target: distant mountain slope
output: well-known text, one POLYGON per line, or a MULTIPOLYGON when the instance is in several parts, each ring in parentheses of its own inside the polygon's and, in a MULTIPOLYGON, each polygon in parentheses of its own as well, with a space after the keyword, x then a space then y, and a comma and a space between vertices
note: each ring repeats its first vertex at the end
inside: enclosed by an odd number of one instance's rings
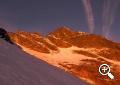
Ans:
POLYGON ((17 44, 26 52, 36 57, 45 61, 50 64, 61 68, 75 75, 81 79, 85 80, 89 83, 93 85, 109 85, 113 84, 115 85, 119 85, 120 81, 120 44, 118 43, 113 42, 101 36, 93 34, 91 34, 83 32, 79 32, 71 30, 67 27, 61 27, 59 28, 58 28, 54 31, 49 33, 45 36, 44 36, 30 32, 21 32, 9 33, 10 36, 13 41, 17 44), (110 80, 108 76, 103 76, 98 72, 98 68, 102 63, 106 63, 109 64, 111 68, 111 72, 115 75, 115 80, 110 80))
POLYGON ((73 76, 72 75, 65 72, 64 71, 54 67, 40 60, 35 58, 36 57, 31 56, 28 54, 23 52, 18 46, 14 45, 11 44, 7 42, 0 38, 0 85, 87 85, 86 83, 73 76))

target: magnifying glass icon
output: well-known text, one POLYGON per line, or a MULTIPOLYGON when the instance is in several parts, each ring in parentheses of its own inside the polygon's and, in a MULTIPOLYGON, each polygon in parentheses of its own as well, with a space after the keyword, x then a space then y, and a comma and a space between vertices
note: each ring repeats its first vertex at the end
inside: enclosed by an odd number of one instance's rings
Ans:
POLYGON ((110 68, 108 64, 101 64, 99 67, 99 73, 102 75, 108 75, 110 79, 114 79, 114 77, 112 73, 110 73, 110 68))

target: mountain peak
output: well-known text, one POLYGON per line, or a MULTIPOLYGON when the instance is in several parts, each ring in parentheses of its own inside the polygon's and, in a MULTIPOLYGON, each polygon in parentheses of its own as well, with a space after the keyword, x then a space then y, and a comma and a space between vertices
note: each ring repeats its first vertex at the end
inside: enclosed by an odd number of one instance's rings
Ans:
POLYGON ((62 27, 58 27, 55 31, 56 32, 73 32, 70 28, 65 26, 60 26, 62 27))
POLYGON ((63 26, 62 27, 58 27, 55 31, 49 33, 48 36, 50 35, 54 35, 56 37, 67 37, 72 35, 76 32, 74 31, 72 31, 69 27, 63 26))
MULTIPOLYGON (((116 78, 116 79, 120 80, 119 75, 117 76, 116 74, 118 74, 120 73, 116 70, 118 69, 120 65, 119 60, 120 62, 120 57, 117 56, 120 56, 120 44, 118 43, 113 42, 101 36, 84 32, 79 32, 70 30, 68 27, 63 26, 58 28, 54 31, 50 33, 49 34, 49 35, 41 37, 36 37, 37 34, 31 34, 34 32, 26 32, 22 34, 12 35, 11 36, 14 42, 21 46, 23 49, 23 50, 32 55, 42 60, 43 60, 52 65, 57 66, 81 78, 82 78, 88 82, 90 82, 87 80, 90 80, 97 85, 102 85, 104 84, 100 82, 103 82, 107 84, 107 85, 114 82, 102 79, 98 82, 97 83, 94 81, 98 81, 100 79, 97 79, 98 75, 97 72, 96 67, 105 62, 109 64, 113 67, 115 66, 116 67, 112 69, 115 70, 115 74, 116 78), (93 69, 92 70, 90 69, 89 68, 89 67, 93 69), (85 69, 86 68, 88 69, 85 69)), ((116 83, 114 84, 118 85, 120 84, 116 84, 116 83)))

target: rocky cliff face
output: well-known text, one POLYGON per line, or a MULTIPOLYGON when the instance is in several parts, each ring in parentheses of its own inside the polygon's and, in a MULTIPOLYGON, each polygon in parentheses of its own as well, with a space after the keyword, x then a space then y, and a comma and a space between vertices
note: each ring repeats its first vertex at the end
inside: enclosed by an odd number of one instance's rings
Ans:
POLYGON ((35 33, 27 32, 20 31, 20 32, 13 33, 9 33, 9 35, 10 35, 12 40, 16 42, 16 43, 26 47, 33 50, 40 52, 46 53, 50 53, 50 50, 49 49, 56 51, 57 51, 57 50, 56 46, 51 44, 47 42, 47 39, 43 38, 39 33, 35 33))
POLYGON ((40 35, 39 33, 23 32, 19 31, 21 32, 9 33, 9 34, 12 40, 23 48, 23 50, 30 54, 35 56, 55 66, 57 66, 75 75, 84 80, 85 80, 91 84, 96 85, 110 85, 114 84, 115 85, 119 85, 120 81, 120 57, 120 44, 118 43, 113 42, 101 36, 96 35, 83 32, 79 32, 73 31, 66 27, 61 27, 59 28, 58 28, 54 31, 49 33, 45 36, 40 35), (108 76, 103 76, 99 74, 98 69, 99 65, 105 63, 109 64, 111 68, 111 72, 114 74, 115 78, 115 80, 110 80, 108 76))

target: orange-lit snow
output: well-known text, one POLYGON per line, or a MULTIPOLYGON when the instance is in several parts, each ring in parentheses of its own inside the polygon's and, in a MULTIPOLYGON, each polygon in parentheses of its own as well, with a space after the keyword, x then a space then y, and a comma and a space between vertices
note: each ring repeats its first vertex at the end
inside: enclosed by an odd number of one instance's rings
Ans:
POLYGON ((54 54, 54 52, 49 54, 43 53, 42 53, 28 49, 28 48, 21 46, 24 51, 30 54, 35 56, 36 57, 48 62, 49 63, 56 66, 60 66, 57 64, 62 63, 64 63, 65 62, 69 64, 76 64, 76 65, 80 64, 80 60, 89 59, 97 59, 95 58, 88 57, 80 54, 73 54, 72 51, 74 48, 75 47, 65 48, 59 48, 59 52, 55 52, 54 54))
MULTIPOLYGON (((73 46, 69 48, 59 48, 59 52, 54 52, 54 51, 49 54, 37 52, 38 51, 30 50, 30 49, 25 47, 18 44, 18 45, 22 47, 23 50, 31 55, 32 55, 49 63, 55 66, 58 66, 59 68, 59 63, 63 63, 72 64, 78 65, 82 62, 79 61, 86 59, 93 59, 97 61, 97 58, 94 58, 80 54, 76 54, 72 53, 72 50, 82 50, 87 51, 92 53, 100 58, 112 63, 112 64, 119 65, 120 67, 120 62, 118 61, 113 60, 109 59, 106 58, 101 56, 97 55, 97 52, 100 51, 100 50, 93 48, 88 49, 75 47, 73 46)), ((106 49, 108 48, 104 48, 102 49, 106 49)))

